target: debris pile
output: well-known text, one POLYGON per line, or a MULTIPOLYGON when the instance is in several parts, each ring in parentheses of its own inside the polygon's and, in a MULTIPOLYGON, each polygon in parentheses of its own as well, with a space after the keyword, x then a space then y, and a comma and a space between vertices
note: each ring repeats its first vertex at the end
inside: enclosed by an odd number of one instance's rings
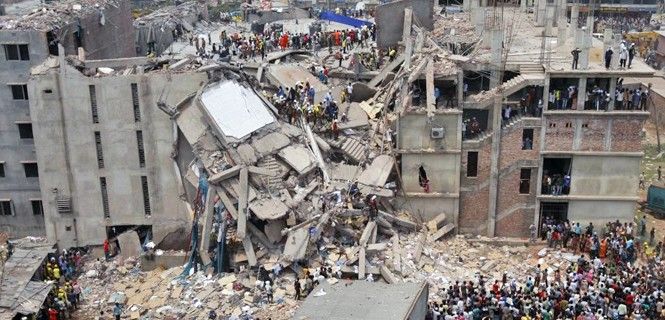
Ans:
POLYGON ((40 31, 50 31, 75 21, 77 17, 89 15, 95 13, 100 16, 100 24, 104 22, 104 7, 109 6, 119 7, 119 0, 81 0, 77 1, 54 1, 47 4, 41 4, 29 13, 22 16, 0 16, 0 29, 32 29, 40 31))

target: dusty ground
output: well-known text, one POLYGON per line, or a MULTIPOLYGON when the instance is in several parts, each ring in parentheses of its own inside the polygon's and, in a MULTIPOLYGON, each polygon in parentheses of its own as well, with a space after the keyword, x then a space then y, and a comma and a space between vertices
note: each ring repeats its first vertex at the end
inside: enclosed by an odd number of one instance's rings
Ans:
MULTIPOLYGON (((645 154, 642 163, 642 171, 645 173, 647 188, 651 181, 658 179, 657 178, 656 170, 659 165, 665 170, 665 128, 660 128, 661 148, 662 151, 658 152, 656 132, 656 124, 650 121, 646 121, 644 129, 645 133, 645 137, 643 141, 643 149, 645 154)), ((665 236, 665 218, 659 218, 649 211, 643 211, 639 205, 636 214, 636 220, 646 214, 648 223, 647 228, 649 231, 654 226, 656 231, 656 239, 663 241, 665 236)), ((647 194, 646 190, 639 190, 639 195, 642 201, 646 201, 647 194)))

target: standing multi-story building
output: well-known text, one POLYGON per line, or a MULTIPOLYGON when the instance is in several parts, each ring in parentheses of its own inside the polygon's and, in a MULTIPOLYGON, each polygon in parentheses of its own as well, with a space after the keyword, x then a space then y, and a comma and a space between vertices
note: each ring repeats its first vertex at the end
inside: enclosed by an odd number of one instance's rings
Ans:
POLYGON ((29 93, 36 98, 30 102, 35 139, 46 230, 48 238, 56 241, 62 247, 90 245, 100 245, 107 236, 111 238, 128 229, 134 229, 144 236, 152 233, 157 239, 188 224, 188 209, 181 197, 184 193, 183 184, 173 159, 177 154, 178 130, 171 118, 158 105, 173 107, 195 94, 207 79, 206 73, 142 72, 142 65, 147 63, 146 58, 77 62, 78 70, 63 59, 52 68, 47 67, 34 74, 29 84, 29 93), (102 66, 118 69, 110 75, 97 73, 102 66))
POLYGON ((40 167, 44 164, 38 162, 34 143, 33 116, 29 109, 31 97, 27 86, 31 68, 42 64, 47 57, 58 55, 58 46, 61 45, 66 55, 77 55, 81 47, 88 59, 103 59, 134 56, 135 52, 131 13, 129 1, 117 0, 104 1, 81 3, 72 1, 56 2, 43 6, 27 15, 10 15, 0 16, 0 107, 0 232, 6 232, 12 237, 19 237, 29 235, 45 235, 44 222, 44 209, 39 182, 40 167))

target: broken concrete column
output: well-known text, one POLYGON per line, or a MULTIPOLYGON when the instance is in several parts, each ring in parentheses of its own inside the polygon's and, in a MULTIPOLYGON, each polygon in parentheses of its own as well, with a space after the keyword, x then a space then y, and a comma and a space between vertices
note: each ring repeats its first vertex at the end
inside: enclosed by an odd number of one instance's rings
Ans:
POLYGON ((574 4, 571 8, 571 18, 569 26, 569 37, 573 38, 573 43, 576 44, 577 42, 576 37, 577 39, 577 34, 579 15, 579 6, 578 4, 574 4))
MULTIPOLYGON (((490 34, 491 40, 491 51, 492 53, 491 58, 491 64, 497 66, 501 65, 502 60, 503 44, 503 31, 500 27, 496 27, 491 30, 490 34)), ((490 89, 496 88, 497 86, 501 84, 500 74, 499 70, 496 68, 491 71, 490 85, 490 89)))
POLYGON ((527 10, 527 1, 525 0, 520 0, 520 7, 521 11, 526 12, 527 10))

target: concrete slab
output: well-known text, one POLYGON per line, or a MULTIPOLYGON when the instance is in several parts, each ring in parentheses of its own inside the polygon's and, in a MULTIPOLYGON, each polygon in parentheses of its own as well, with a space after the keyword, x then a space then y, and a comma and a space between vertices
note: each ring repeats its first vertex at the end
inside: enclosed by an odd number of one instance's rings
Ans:
POLYGON ((309 237, 308 228, 302 228, 291 232, 289 234, 284 248, 283 255, 287 260, 293 261, 303 259, 305 256, 309 237))
POLYGON ((240 144, 236 149, 236 150, 242 161, 246 164, 253 164, 257 162, 258 160, 255 150, 248 144, 240 144))
POLYGON ((284 148, 277 154, 281 158, 290 166, 300 174, 305 174, 313 170, 316 166, 316 160, 313 155, 311 151, 304 146, 299 144, 291 145, 284 148))
POLYGON ((270 220, 279 219, 283 217, 287 214, 289 208, 279 199, 267 198, 262 199, 257 199, 250 203, 249 208, 259 219, 264 220, 270 220))
POLYGON ((137 232, 132 230, 121 234, 117 237, 120 249, 120 254, 118 255, 125 259, 131 257, 136 257, 140 255, 142 251, 140 242, 137 232))
POLYGON ((282 148, 286 147, 290 142, 289 137, 279 132, 274 132, 252 142, 252 145, 257 152, 262 155, 266 155, 271 154, 282 148))
POLYGON ((237 141, 245 138, 257 130, 265 126, 276 122, 275 118, 260 98, 251 90, 234 81, 224 81, 216 84, 205 89, 201 95, 200 100, 203 111, 208 115, 208 119, 224 138, 237 141))
POLYGON ((330 176, 332 180, 348 181, 353 181, 360 170, 358 166, 344 164, 340 163, 340 164, 331 165, 329 170, 330 172, 330 176))
POLYGON ((382 187, 385 185, 388 178, 394 166, 394 160, 392 156, 383 154, 385 155, 380 155, 374 159, 370 165, 358 176, 358 182, 361 184, 382 187))
POLYGON ((269 220, 264 227, 265 233, 267 237, 271 242, 276 243, 281 242, 282 238, 281 230, 287 227, 284 219, 275 219, 273 220, 269 220))
POLYGON ((266 78, 275 85, 286 87, 294 87, 297 82, 306 83, 304 82, 309 82, 310 86, 313 86, 315 90, 315 101, 321 101, 328 90, 327 86, 321 82, 305 68, 295 65, 272 65, 266 74, 266 78))

